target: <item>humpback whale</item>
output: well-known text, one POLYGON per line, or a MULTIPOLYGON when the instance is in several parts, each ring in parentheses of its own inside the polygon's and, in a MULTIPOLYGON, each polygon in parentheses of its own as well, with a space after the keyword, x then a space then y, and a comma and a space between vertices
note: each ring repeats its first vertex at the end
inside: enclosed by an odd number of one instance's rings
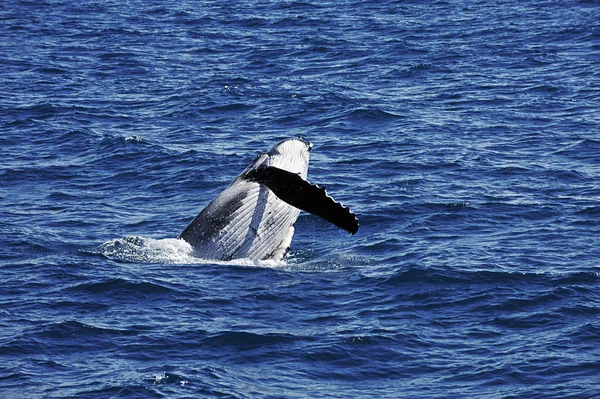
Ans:
POLYGON ((226 260, 245 258, 256 261, 263 260, 280 261, 289 250, 294 232, 294 224, 302 210, 320 217, 352 234, 357 232, 359 224, 355 214, 328 195, 325 188, 308 182, 307 177, 309 158, 312 144, 308 141, 300 137, 285 140, 277 144, 266 153, 262 153, 222 192, 200 212, 182 232, 179 237, 191 245, 195 256, 207 259, 226 260))

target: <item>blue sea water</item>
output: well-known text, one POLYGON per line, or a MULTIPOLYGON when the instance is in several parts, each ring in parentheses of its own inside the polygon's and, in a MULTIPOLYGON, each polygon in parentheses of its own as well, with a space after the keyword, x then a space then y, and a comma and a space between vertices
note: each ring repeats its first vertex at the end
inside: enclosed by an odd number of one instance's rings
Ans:
POLYGON ((600 2, 592 0, 408 1, 137 1, 7 0, 0 2, 0 393, 6 398, 600 398, 600 2), (281 139, 301 135, 314 143, 308 179, 327 186, 329 193, 356 212, 362 226, 354 237, 311 215, 300 214, 290 254, 282 264, 266 265, 249 261, 209 262, 192 257, 186 244, 175 239, 191 219, 255 158, 281 139))

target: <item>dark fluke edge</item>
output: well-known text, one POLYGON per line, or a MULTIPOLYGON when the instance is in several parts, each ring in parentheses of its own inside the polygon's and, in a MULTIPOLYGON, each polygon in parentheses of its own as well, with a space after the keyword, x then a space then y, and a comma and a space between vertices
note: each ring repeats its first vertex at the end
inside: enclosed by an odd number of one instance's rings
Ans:
POLYGON ((336 201, 328 195, 325 188, 311 183, 296 174, 275 167, 267 166, 249 170, 244 177, 248 180, 262 184, 269 188, 278 198, 295 207, 320 217, 354 235, 358 231, 359 223, 355 214, 351 212, 349 208, 336 201))
POLYGON ((353 234, 357 232, 359 225, 357 218, 349 209, 327 195, 325 188, 312 184, 306 180, 312 144, 300 137, 281 141, 269 151, 261 154, 222 192, 201 211, 179 236, 191 245, 196 256, 208 259, 228 260, 242 258, 257 260, 281 260, 289 249, 294 232, 294 225, 301 210, 314 214, 353 234))

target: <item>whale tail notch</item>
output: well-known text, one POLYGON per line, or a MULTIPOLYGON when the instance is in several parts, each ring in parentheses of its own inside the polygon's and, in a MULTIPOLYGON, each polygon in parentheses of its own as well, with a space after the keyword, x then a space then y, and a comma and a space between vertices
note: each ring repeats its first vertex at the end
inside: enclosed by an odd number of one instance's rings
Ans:
POLYGON ((244 175, 244 179, 261 184, 267 187, 281 200, 297 208, 320 217, 348 232, 354 234, 358 231, 359 223, 355 214, 351 212, 349 208, 336 201, 328 195, 325 188, 311 183, 304 179, 300 175, 272 166, 263 166, 250 170, 244 175))

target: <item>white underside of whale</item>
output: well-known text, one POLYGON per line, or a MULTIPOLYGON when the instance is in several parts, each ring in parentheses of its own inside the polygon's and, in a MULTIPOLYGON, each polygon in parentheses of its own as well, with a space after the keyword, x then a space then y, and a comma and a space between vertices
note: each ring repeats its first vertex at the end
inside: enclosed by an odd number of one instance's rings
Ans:
POLYGON ((263 185, 244 179, 244 174, 249 170, 262 166, 271 166, 298 174, 306 180, 308 167, 310 144, 300 139, 290 139, 279 144, 266 154, 262 154, 200 213, 184 231, 180 237, 190 243, 194 249, 194 255, 201 258, 227 260, 241 258, 256 260, 281 260, 288 250, 294 233, 293 225, 299 216, 300 210, 279 199, 273 192, 263 185))

